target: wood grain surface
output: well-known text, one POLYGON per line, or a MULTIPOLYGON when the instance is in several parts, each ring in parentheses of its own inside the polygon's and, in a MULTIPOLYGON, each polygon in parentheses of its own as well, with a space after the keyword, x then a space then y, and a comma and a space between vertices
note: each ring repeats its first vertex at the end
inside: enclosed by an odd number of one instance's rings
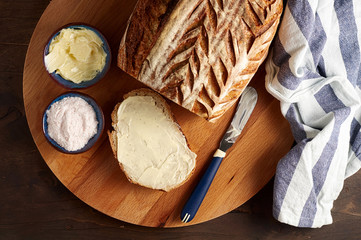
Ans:
POLYGON ((24 66, 23 87, 25 109, 29 127, 35 142, 42 156, 52 171, 67 188, 87 204, 108 215, 127 222, 144 226, 165 227, 186 226, 206 221, 222 215, 238 207, 259 191, 273 177, 278 160, 291 148, 293 140, 288 122, 284 119, 279 109, 279 102, 266 92, 264 85, 264 68, 260 69, 252 82, 259 95, 255 110, 238 140, 228 152, 195 218, 188 224, 181 223, 180 214, 181 210, 208 164, 232 118, 236 105, 215 123, 211 123, 173 103, 169 102, 173 113, 188 141, 191 149, 197 154, 195 173, 190 180, 180 187, 167 193, 149 189, 129 183, 113 156, 107 136, 103 134, 101 140, 91 149, 85 153, 73 155, 63 154, 52 147, 45 139, 42 129, 42 115, 47 106, 56 96, 67 91, 52 80, 46 71, 43 62, 44 47, 51 35, 61 27, 73 22, 80 22, 94 26, 102 32, 108 40, 112 50, 113 62, 109 72, 98 84, 82 91, 93 97, 103 109, 106 123, 104 129, 110 129, 110 112, 126 93, 143 85, 120 70, 116 65, 116 58, 119 44, 129 16, 134 6, 134 1, 126 0, 95 0, 73 1, 54 0, 48 6, 37 25, 30 42, 24 66))
POLYGON ((361 231, 361 172, 357 173, 345 181, 344 189, 336 201, 332 212, 334 223, 319 229, 307 229, 295 228, 278 222, 273 219, 271 214, 272 198, 272 180, 261 191, 243 205, 223 216, 207 222, 183 228, 166 229, 141 227, 111 218, 93 209, 77 198, 58 180, 47 166, 34 143, 26 122, 25 112, 23 104, 22 74, 24 61, 30 38, 35 28, 36 24, 49 2, 45 0, 19 1, 1 1, 0 2, 0 102, 0 174, 1 178, 0 185, 0 239, 154 239, 311 239, 360 239, 361 231))

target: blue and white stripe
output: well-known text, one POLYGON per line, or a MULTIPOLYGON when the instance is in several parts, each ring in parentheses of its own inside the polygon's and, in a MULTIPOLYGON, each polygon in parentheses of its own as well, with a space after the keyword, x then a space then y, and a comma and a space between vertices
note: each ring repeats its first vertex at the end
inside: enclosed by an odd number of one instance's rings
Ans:
POLYGON ((280 100, 282 113, 289 122, 296 144, 279 162, 275 177, 273 213, 275 218, 282 222, 299 227, 318 227, 332 223, 331 209, 334 201, 342 190, 344 179, 350 176, 359 170, 361 166, 361 17, 361 0, 288 0, 279 30, 274 40, 266 65, 266 88, 274 96, 280 100))

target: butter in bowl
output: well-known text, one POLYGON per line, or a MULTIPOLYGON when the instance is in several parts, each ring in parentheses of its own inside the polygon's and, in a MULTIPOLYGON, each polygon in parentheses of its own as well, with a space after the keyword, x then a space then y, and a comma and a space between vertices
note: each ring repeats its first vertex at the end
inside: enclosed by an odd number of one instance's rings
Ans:
POLYGON ((65 26, 59 31, 58 31, 51 37, 44 50, 44 62, 46 69, 54 80, 66 88, 71 89, 78 89, 90 87, 104 77, 110 66, 111 58, 111 53, 109 45, 104 36, 96 29, 87 25, 81 24, 65 26))

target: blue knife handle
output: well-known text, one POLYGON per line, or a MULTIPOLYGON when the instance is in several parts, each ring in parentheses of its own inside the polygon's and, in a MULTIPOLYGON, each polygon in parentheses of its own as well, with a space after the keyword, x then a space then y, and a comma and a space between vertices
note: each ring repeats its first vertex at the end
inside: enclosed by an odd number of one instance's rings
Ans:
POLYGON ((193 191, 190 197, 185 205, 182 210, 181 214, 181 218, 183 223, 189 222, 193 219, 197 212, 210 186, 222 161, 225 155, 224 151, 217 150, 213 157, 211 162, 206 171, 202 177, 200 181, 196 187, 193 191))

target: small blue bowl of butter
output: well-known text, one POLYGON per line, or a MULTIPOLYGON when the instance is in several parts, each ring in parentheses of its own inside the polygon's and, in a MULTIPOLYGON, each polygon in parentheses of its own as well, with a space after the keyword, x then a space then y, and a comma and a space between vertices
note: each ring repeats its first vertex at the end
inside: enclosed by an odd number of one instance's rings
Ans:
POLYGON ((109 69, 111 62, 111 51, 108 43, 104 36, 95 28, 84 24, 75 24, 73 25, 69 25, 56 32, 49 40, 44 50, 44 62, 46 69, 53 79, 64 87, 70 89, 80 89, 89 87, 93 85, 103 78, 109 69))

